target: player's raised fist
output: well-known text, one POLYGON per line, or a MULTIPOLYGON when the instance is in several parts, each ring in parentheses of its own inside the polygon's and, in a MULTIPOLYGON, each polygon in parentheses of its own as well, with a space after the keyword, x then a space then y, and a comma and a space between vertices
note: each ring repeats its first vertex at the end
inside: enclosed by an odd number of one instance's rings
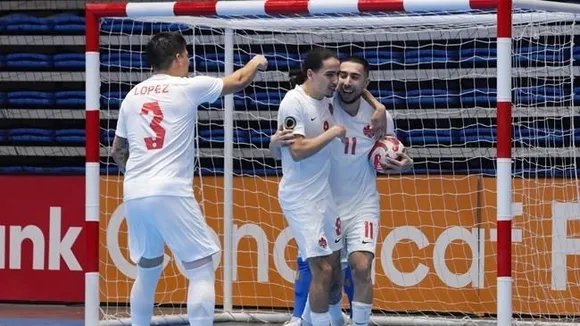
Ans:
POLYGON ((257 64, 258 70, 266 70, 268 65, 268 61, 265 56, 261 55, 256 55, 250 60, 253 62, 257 64))

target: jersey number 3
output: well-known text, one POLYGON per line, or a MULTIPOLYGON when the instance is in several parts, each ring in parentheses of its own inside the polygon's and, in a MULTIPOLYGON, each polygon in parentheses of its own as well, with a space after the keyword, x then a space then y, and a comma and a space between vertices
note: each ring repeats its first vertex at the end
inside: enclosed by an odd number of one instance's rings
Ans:
POLYGON ((155 132, 155 137, 148 137, 144 138, 145 144, 147 149, 150 150, 161 149, 164 145, 166 130, 161 126, 161 122, 164 116, 158 102, 149 102, 144 104, 141 110, 141 115, 147 115, 150 113, 154 116, 150 123, 150 128, 155 132))

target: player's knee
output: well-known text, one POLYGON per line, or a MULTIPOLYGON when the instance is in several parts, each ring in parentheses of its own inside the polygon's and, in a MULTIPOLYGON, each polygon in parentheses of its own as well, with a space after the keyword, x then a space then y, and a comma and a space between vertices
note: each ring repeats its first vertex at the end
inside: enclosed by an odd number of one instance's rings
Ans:
POLYGON ((333 276, 333 266, 328 260, 323 257, 310 258, 309 263, 313 278, 316 278, 321 281, 327 283, 331 283, 333 276))
POLYGON ((353 259, 351 262, 351 270, 352 276, 354 281, 358 283, 367 283, 371 282, 372 258, 372 254, 365 254, 363 255, 359 255, 358 259, 353 259))
POLYGON ((154 268, 160 266, 163 262, 163 256, 158 256, 160 257, 150 258, 146 258, 144 257, 140 258, 139 263, 138 261, 138 266, 142 268, 154 268))

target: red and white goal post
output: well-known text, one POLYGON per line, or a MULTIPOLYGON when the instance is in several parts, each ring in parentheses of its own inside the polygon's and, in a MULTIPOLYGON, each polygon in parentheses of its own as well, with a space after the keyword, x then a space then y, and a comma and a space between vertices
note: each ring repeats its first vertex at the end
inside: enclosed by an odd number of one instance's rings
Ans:
MULTIPOLYGON (((363 55, 371 62, 371 91, 386 105, 397 121, 397 132, 415 160, 414 171, 400 176, 379 177, 378 186, 381 193, 381 226, 374 269, 374 323, 397 325, 509 324, 564 323, 578 321, 580 246, 574 235, 580 213, 577 172, 575 84, 580 72, 575 64, 578 6, 534 0, 486 0, 261 0, 253 1, 187 1, 147 3, 93 3, 86 6, 86 232, 87 245, 85 325, 127 325, 129 293, 136 267, 127 259, 127 239, 122 210, 122 179, 108 155, 120 99, 136 84, 152 73, 144 62, 144 45, 153 33, 163 30, 179 30, 188 42, 194 74, 221 76, 233 72, 253 55, 265 53, 271 64, 246 90, 199 108, 195 193, 223 251, 215 257, 218 321, 238 320, 279 322, 287 320, 292 306, 296 248, 277 203, 278 164, 268 154, 267 141, 274 128, 279 100, 290 88, 287 79, 289 69, 299 67, 302 57, 312 45, 330 47, 342 56, 363 55)), ((178 263, 167 253, 162 281, 157 288, 155 320, 161 324, 182 323, 187 283, 178 263)))

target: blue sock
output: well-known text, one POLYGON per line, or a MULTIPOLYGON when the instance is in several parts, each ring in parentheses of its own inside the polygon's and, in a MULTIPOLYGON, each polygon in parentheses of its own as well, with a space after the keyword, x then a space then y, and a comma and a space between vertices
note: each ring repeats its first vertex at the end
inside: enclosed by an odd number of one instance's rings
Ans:
POLYGON ((296 278, 294 284, 294 307, 293 316, 297 317, 301 317, 304 310, 308 295, 309 291, 309 287, 311 282, 311 274, 308 263, 304 261, 299 257, 297 260, 297 269, 296 278))
POLYGON ((350 315, 350 316, 352 320, 352 304, 354 292, 354 287, 350 266, 347 265, 347 266, 344 272, 344 290, 348 298, 350 315))

